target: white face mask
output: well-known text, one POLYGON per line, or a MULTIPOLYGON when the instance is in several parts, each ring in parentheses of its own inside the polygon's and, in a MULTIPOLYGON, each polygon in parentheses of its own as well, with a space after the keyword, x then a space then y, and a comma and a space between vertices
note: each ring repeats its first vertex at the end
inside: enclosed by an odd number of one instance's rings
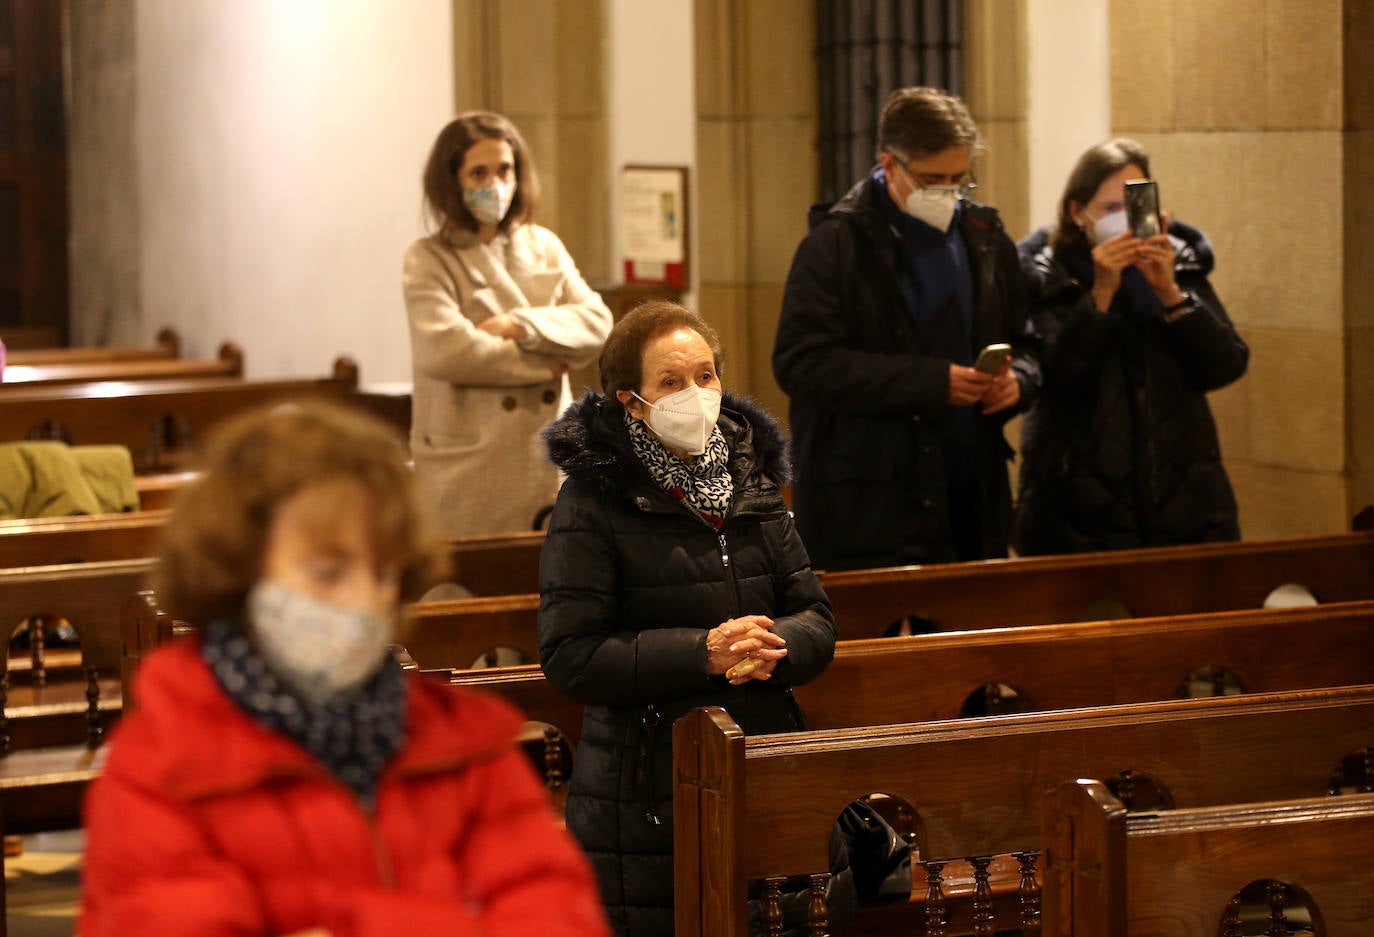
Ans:
POLYGON ((1095 220, 1087 216, 1092 222, 1092 240, 1095 246, 1127 232, 1129 226, 1127 212, 1123 209, 1105 215, 1095 220))
POLYGON ((650 429, 670 448, 682 450, 691 455, 699 455, 705 452, 707 442, 718 419, 722 393, 713 389, 694 385, 661 398, 655 403, 651 403, 636 393, 633 395, 649 408, 647 419, 650 429))
POLYGON ((478 188, 463 188, 463 203, 480 223, 494 226, 499 224, 505 217, 512 203, 517 185, 513 182, 497 182, 490 186, 478 188))
POLYGON ((275 579, 260 580, 249 593, 246 610, 255 640, 274 672, 307 701, 317 704, 334 695, 362 684, 380 669, 394 636, 394 622, 369 610, 342 608, 320 601, 275 579))
POLYGON ((927 224, 944 234, 948 231, 961 197, 959 186, 935 186, 922 188, 915 181, 905 167, 899 161, 897 164, 911 189, 904 200, 904 211, 910 216, 927 224))

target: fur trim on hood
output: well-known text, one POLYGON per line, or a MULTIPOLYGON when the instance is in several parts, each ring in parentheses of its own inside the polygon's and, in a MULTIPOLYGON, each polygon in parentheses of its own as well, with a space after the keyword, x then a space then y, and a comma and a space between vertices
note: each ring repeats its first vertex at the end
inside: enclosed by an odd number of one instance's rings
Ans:
MULTIPOLYGON (((602 395, 589 391, 543 431, 550 461, 570 477, 597 484, 604 489, 625 489, 642 478, 644 470, 630 447, 620 410, 607 406, 602 395)), ((786 439, 777 421, 752 398, 724 392, 719 424, 730 443, 732 473, 736 475, 762 475, 779 487, 791 478, 786 439)))

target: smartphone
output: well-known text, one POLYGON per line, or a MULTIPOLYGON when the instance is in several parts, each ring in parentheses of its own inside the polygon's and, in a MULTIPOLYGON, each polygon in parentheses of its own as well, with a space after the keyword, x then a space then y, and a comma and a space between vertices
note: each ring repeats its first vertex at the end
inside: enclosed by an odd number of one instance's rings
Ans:
POLYGON ((989 345, 983 349, 974 365, 975 369, 981 372, 994 375, 999 373, 1011 354, 1011 348, 1009 344, 999 343, 989 345))
POLYGON ((1157 182, 1150 180, 1133 180, 1125 183, 1125 203, 1130 231, 1138 238, 1149 238, 1164 232, 1159 211, 1158 190, 1157 182))

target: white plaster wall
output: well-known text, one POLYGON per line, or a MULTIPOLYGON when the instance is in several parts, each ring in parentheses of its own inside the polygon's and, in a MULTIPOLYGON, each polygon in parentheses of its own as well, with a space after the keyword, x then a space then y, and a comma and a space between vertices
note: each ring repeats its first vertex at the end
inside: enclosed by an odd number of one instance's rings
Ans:
POLYGON ((226 338, 243 346, 249 376, 323 375, 341 352, 358 359, 364 383, 410 379, 410 351, 400 284, 401 257, 408 243, 421 232, 420 174, 428 147, 452 111, 452 0, 139 0, 137 11, 138 128, 144 341, 164 323, 180 329, 190 355, 207 356, 226 338))
POLYGON ((1073 164, 1085 149, 1110 137, 1110 36, 1108 26, 1108 0, 1031 0, 1028 4, 1028 93, 1030 201, 1031 229, 1054 221, 1060 196, 1073 164))
MULTIPOLYGON (((692 257, 697 257, 695 150, 694 39, 693 3, 688 0, 606 0, 606 70, 609 136, 609 157, 613 270, 616 281, 623 277, 619 216, 619 173, 625 164, 688 165, 692 257)), ((693 290, 698 278, 694 264, 689 271, 693 290)))

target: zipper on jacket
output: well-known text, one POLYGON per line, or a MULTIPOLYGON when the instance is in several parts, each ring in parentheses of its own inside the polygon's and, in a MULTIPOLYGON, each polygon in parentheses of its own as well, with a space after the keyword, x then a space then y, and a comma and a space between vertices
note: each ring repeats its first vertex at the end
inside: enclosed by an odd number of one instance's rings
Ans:
POLYGON ((720 554, 728 588, 732 612, 732 617, 739 617, 741 608, 734 569, 731 565, 727 540, 722 530, 717 532, 720 554))
POLYGON ((658 812, 658 794, 656 780, 656 756, 662 719, 662 715, 654 704, 650 704, 644 708, 641 714, 641 731, 635 775, 637 783, 641 790, 641 798, 644 809, 645 820, 652 826, 661 826, 663 821, 658 812))
POLYGON ((377 819, 377 810, 366 810, 367 824, 377 869, 380 886, 386 891, 396 891, 397 885, 394 863, 386 844, 377 819))

